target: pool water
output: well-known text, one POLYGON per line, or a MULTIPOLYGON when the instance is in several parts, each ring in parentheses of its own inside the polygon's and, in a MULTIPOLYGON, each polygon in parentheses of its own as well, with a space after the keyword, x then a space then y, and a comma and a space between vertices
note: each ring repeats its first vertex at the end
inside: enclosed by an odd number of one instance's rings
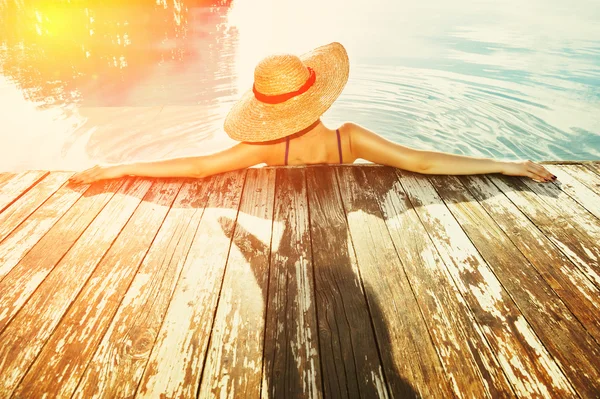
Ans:
POLYGON ((95 163, 156 159, 214 152, 234 144, 222 131, 223 118, 240 94, 251 87, 254 66, 263 56, 278 52, 301 53, 334 40, 345 44, 351 60, 350 80, 342 95, 322 119, 331 126, 352 120, 406 146, 461 154, 513 159, 554 160, 600 160, 600 7, 596 0, 466 1, 423 0, 418 2, 375 0, 367 4, 353 0, 284 2, 277 0, 190 1, 162 0, 138 1, 127 7, 104 1, 70 2, 31 2, 0 0, 0 171, 32 169, 81 169, 95 163))

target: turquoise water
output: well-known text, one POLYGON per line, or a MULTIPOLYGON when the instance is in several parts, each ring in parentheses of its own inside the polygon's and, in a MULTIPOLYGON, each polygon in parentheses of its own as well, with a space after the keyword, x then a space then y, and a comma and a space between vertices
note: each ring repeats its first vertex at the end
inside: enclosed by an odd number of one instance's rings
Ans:
POLYGON ((306 1, 286 4, 273 0, 236 0, 230 3, 154 0, 134 7, 108 6, 104 3, 30 2, 0 0, 0 127, 0 170, 42 169, 77 169, 94 163, 163 158, 211 152, 233 144, 222 131, 222 119, 241 92, 251 87, 253 69, 257 61, 272 52, 303 52, 327 42, 340 41, 347 47, 351 61, 350 79, 344 93, 322 119, 331 126, 348 120, 360 123, 390 139, 412 147, 472 155, 540 160, 600 160, 600 7, 595 1, 577 0, 568 3, 551 0, 522 2, 460 1, 434 1, 406 2, 375 0, 367 5, 357 1, 306 1))

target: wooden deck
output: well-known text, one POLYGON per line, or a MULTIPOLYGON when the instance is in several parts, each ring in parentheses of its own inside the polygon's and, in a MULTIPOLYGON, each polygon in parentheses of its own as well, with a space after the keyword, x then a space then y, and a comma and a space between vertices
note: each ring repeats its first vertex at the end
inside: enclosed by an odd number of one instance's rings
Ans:
POLYGON ((0 397, 147 398, 239 397, 300 398, 376 397, 477 398, 491 397, 600 398, 600 163, 547 165, 560 181, 541 185, 530 180, 496 175, 472 177, 424 176, 384 167, 360 166, 252 169, 198 180, 128 178, 79 187, 65 184, 71 173, 34 171, 17 174, 0 174, 0 397))

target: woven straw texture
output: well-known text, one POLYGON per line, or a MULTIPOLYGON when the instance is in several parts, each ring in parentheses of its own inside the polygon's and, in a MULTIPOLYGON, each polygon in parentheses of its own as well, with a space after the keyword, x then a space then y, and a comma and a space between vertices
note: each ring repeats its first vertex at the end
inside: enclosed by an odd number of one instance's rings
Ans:
POLYGON ((265 95, 276 95, 296 91, 305 83, 309 76, 308 66, 316 72, 316 82, 304 93, 279 104, 269 104, 261 102, 256 99, 252 90, 247 91, 230 111, 225 120, 224 128, 226 133, 235 140, 250 142, 261 142, 275 140, 288 136, 306 128, 318 119, 333 103, 341 93, 348 79, 349 71, 349 62, 346 50, 340 43, 332 43, 318 48, 299 57, 287 54, 271 56, 262 60, 255 69, 254 79, 256 90, 265 95))

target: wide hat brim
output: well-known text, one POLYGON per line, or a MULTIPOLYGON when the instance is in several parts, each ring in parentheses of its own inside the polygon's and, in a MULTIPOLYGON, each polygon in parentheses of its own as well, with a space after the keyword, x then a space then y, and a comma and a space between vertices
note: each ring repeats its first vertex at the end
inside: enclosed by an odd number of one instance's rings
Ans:
POLYGON ((233 140, 251 142, 262 142, 280 139, 305 129, 315 122, 334 102, 342 92, 348 79, 349 73, 349 60, 345 48, 339 43, 334 42, 317 48, 299 57, 304 64, 314 70, 316 75, 316 81, 306 92, 279 104, 267 104, 256 99, 252 89, 245 93, 242 97, 232 108, 225 119, 224 130, 233 140))

